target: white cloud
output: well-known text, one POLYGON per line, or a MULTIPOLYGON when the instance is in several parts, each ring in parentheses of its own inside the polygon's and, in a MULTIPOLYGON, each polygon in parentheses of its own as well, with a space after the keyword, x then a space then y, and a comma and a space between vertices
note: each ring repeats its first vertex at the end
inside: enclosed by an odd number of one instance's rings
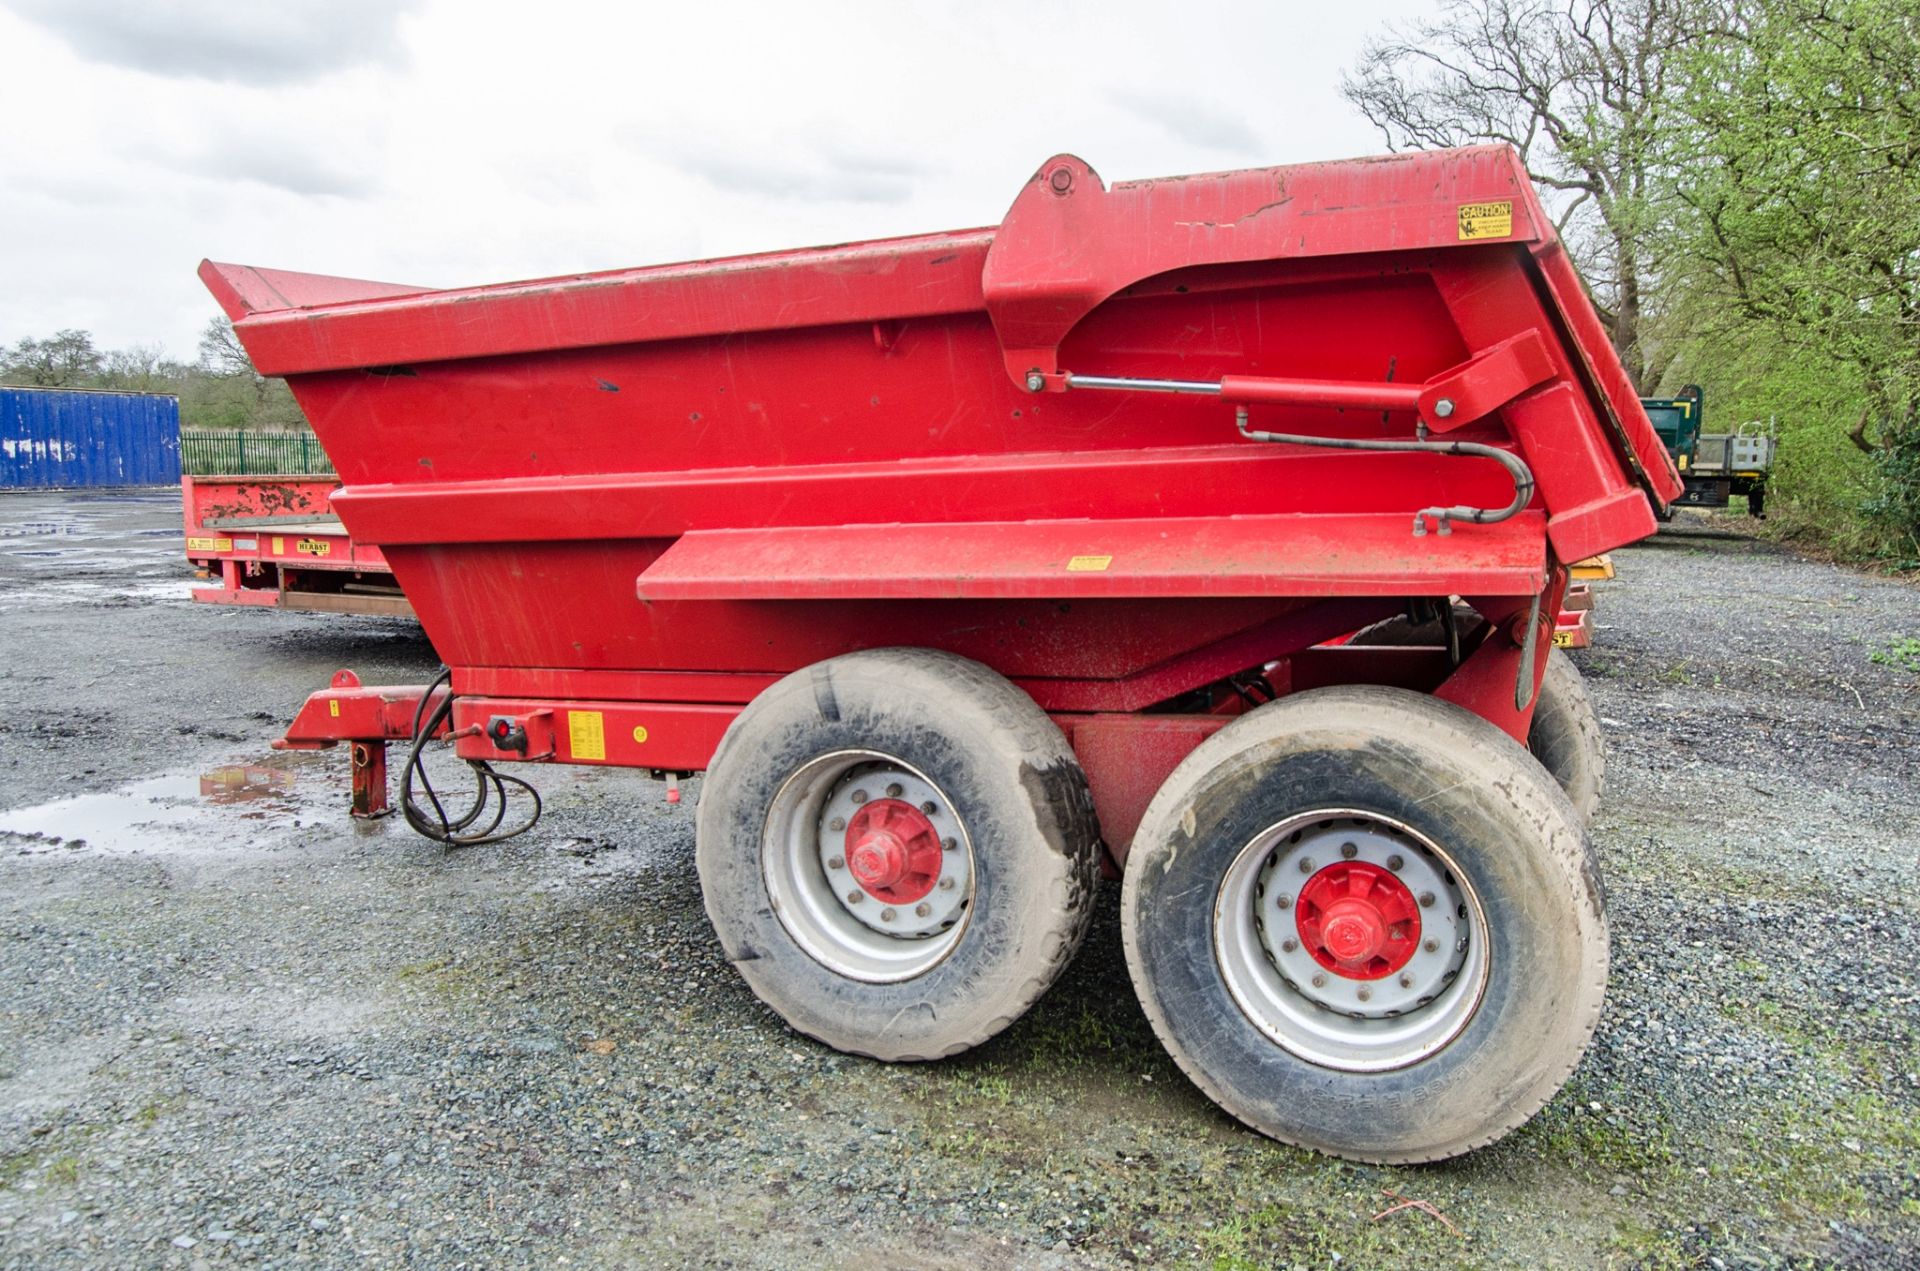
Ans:
POLYGON ((299 82, 363 63, 398 63, 402 51, 396 27, 401 14, 417 7, 417 0, 275 0, 240 3, 222 0, 8 0, 6 7, 58 36, 80 55, 92 61, 163 75, 259 85, 299 82))
POLYGON ((185 357, 214 307, 193 274, 200 256, 325 273, 455 285, 995 223, 1038 162, 1058 151, 1078 152, 1111 180, 1376 152, 1378 139, 1336 94, 1338 74, 1376 23, 1425 9, 1412 0, 1305 15, 1293 5, 1068 0, 629 5, 553 0, 536 8, 499 0, 426 0, 418 5, 59 1, 0 0, 0 343, 69 326, 91 328, 104 346, 157 343, 185 357))

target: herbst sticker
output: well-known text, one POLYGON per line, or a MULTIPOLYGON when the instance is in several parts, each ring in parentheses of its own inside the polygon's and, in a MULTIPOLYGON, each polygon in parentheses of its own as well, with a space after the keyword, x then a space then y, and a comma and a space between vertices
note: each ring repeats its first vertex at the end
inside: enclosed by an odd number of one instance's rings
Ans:
POLYGON ((302 538, 297 541, 295 545, 297 552, 318 557, 326 556, 330 554, 332 544, 327 541, 314 538, 302 538))

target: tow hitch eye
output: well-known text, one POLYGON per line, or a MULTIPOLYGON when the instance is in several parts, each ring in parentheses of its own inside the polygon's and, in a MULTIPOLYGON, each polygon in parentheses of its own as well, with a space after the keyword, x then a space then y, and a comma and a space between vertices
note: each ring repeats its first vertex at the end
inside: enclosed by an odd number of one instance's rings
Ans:
POLYGON ((485 733, 497 750, 518 752, 524 754, 528 748, 528 733, 512 716, 496 715, 489 718, 485 733))

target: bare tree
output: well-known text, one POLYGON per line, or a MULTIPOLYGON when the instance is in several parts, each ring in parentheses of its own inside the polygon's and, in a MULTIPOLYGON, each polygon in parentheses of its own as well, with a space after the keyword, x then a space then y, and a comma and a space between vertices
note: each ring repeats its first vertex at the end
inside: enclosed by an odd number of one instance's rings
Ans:
POLYGON ((102 387, 145 392, 176 393, 187 368, 168 359, 157 345, 135 345, 124 349, 108 351, 104 356, 99 378, 102 387))
POLYGON ((235 333, 231 321, 224 317, 216 317, 208 321, 199 341, 200 365, 210 374, 223 377, 234 376, 258 378, 250 358, 235 333))
POLYGON ((1645 320, 1657 264, 1649 247, 1663 116, 1673 99, 1671 55, 1723 24, 1731 0, 1444 0, 1438 17, 1388 31, 1368 43, 1356 68, 1343 77, 1342 93, 1381 130, 1392 148, 1424 148, 1492 141, 1514 145, 1557 213, 1558 228, 1573 251, 1626 369, 1645 392, 1657 385, 1667 360, 1646 338, 1645 320))

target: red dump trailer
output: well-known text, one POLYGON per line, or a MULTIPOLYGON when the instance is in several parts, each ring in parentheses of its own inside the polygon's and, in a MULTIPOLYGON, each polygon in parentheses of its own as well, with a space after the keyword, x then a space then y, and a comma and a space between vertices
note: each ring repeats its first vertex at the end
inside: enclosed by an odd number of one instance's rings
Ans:
POLYGON ((998 227, 442 292, 209 263, 201 271, 262 373, 286 376, 344 483, 331 503, 355 541, 380 549, 449 669, 435 686, 365 687, 346 671, 306 702, 282 745, 350 744, 358 813, 385 810, 387 742, 407 742, 404 811, 417 829, 450 842, 483 841, 527 823, 505 762, 614 765, 674 778, 702 770, 696 866, 725 956, 791 1026, 835 1047, 893 1061, 948 1056, 993 1036, 1046 991, 1083 938, 1102 860, 1121 871, 1125 956, 1151 1025, 1199 1087, 1250 1127, 1292 1142, 1375 1162, 1437 1160, 1494 1140, 1534 1114, 1570 1074, 1595 1026, 1607 975, 1606 922, 1583 820, 1599 794, 1600 738, 1576 670, 1551 644, 1570 563, 1646 536, 1681 487, 1515 154, 1495 147, 1113 184, 1064 154, 1041 165, 998 227), (475 803, 415 791, 420 755, 448 747, 473 764, 475 803))

